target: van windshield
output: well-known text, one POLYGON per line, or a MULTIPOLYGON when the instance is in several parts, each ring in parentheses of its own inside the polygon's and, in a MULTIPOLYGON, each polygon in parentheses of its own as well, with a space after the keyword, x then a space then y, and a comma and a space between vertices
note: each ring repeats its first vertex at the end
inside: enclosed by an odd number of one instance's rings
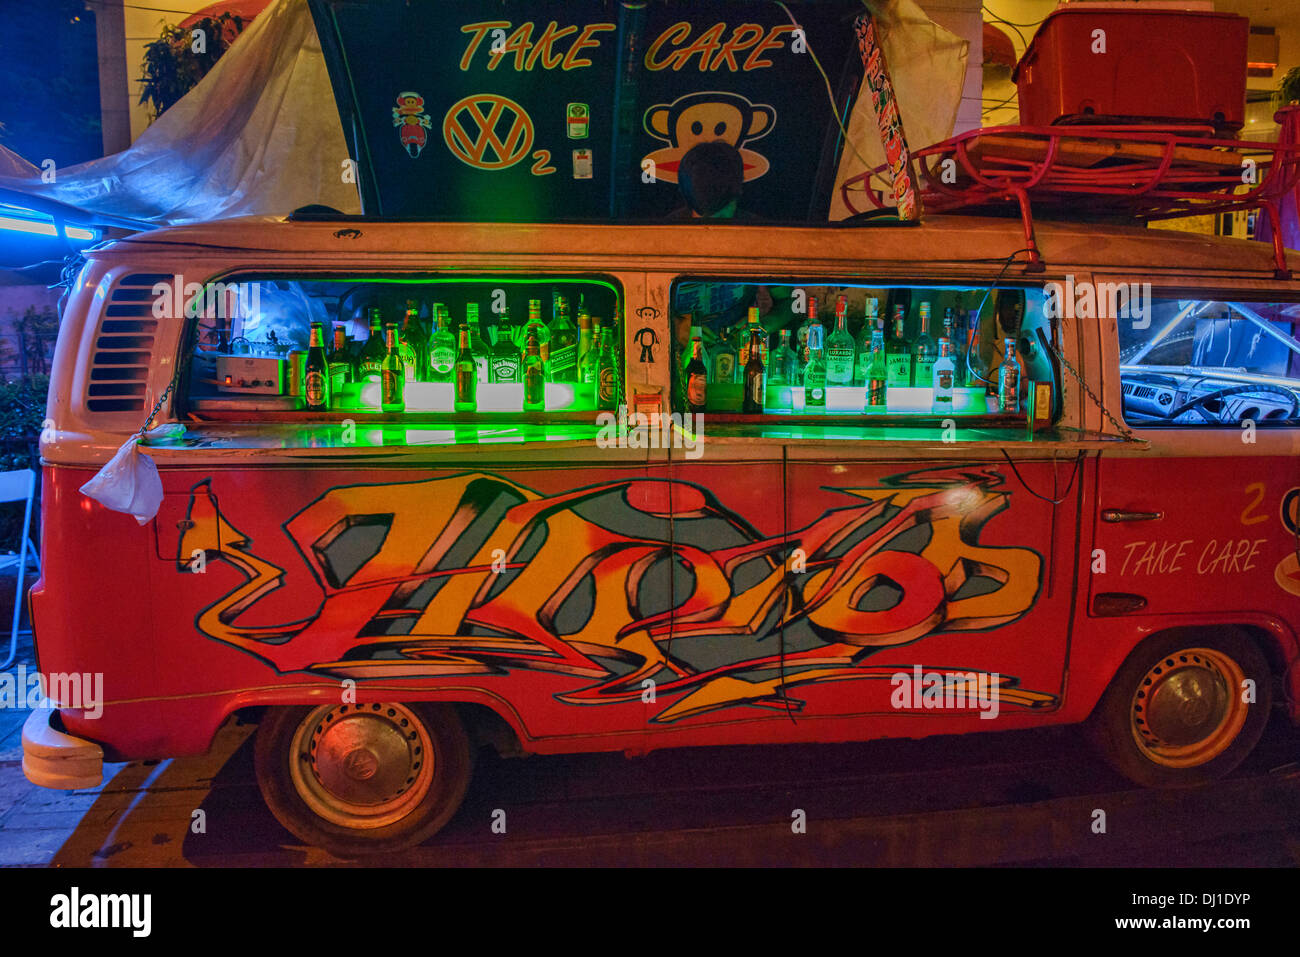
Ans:
POLYGON ((1247 421, 1265 424, 1296 424, 1300 419, 1300 304, 1204 298, 1189 299, 1157 298, 1144 322, 1119 321, 1124 417, 1132 424, 1195 426, 1238 426, 1247 421))

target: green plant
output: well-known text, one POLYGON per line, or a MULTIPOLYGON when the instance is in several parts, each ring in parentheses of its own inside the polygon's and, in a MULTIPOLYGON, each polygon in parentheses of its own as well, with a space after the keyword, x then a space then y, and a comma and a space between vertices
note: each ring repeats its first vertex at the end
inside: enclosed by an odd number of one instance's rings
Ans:
POLYGON ((1293 102, 1300 102, 1300 66, 1292 68, 1284 75, 1274 96, 1274 102, 1276 106, 1281 107, 1293 102))
POLYGON ((158 38, 146 45, 143 61, 144 75, 140 78, 142 93, 138 103, 149 104, 155 119, 193 88, 209 71, 247 24, 247 20, 229 13, 223 13, 216 17, 206 17, 186 28, 164 24, 158 38), (195 31, 203 31, 204 41, 201 51, 195 52, 195 31))
MULTIPOLYGON (((0 384, 0 472, 30 468, 39 470, 39 438, 45 418, 50 377, 42 374, 29 376, 0 384)), ((0 552, 19 551, 23 514, 21 502, 0 507, 0 552)), ((37 501, 33 503, 32 538, 37 539, 39 508, 39 484, 37 485, 37 501)))

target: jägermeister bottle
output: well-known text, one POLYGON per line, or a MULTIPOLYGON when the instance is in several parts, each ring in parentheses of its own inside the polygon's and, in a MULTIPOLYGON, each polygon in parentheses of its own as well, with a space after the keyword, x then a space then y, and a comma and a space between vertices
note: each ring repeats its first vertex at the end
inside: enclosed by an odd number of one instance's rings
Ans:
POLYGON ((545 409, 545 378, 544 367, 540 352, 537 328, 529 326, 523 359, 523 380, 524 388, 523 409, 527 411, 541 411, 545 409))
POLYGON ((809 327, 808 346, 808 360, 803 373, 805 408, 812 411, 824 411, 826 404, 826 366, 823 351, 824 330, 819 323, 811 323, 809 327))
POLYGON ((707 401, 707 368, 704 358, 702 338, 697 336, 692 339, 692 356, 685 369, 687 406, 690 412, 701 413, 706 411, 707 401))
POLYGON ((330 383, 329 366, 325 354, 323 324, 314 321, 311 325, 309 348, 305 364, 303 392, 307 411, 317 412, 329 411, 330 403, 330 383))
POLYGON ((464 326, 459 332, 458 352, 454 367, 454 410, 459 412, 476 410, 476 388, 479 380, 478 363, 470 344, 471 338, 469 328, 464 326))
POLYGON ((380 379, 383 362, 387 354, 382 326, 382 315, 379 307, 371 307, 368 311, 370 334, 360 353, 359 364, 360 377, 362 381, 380 379))
POLYGON ((396 324, 388 324, 386 331, 386 354, 381 363, 381 409, 386 412, 399 412, 404 410, 404 389, 406 378, 398 346, 396 324))
POLYGON ((847 298, 841 295, 836 302, 836 326, 826 339, 827 386, 848 386, 852 384, 853 378, 855 353, 853 340, 847 329, 847 298))
POLYGON ((893 334, 886 344, 887 376, 888 387, 910 387, 912 383, 912 356, 910 348, 905 337, 905 306, 899 305, 895 310, 893 334))
POLYGON ((887 410, 887 384, 888 372, 884 338, 883 319, 876 318, 870 331, 870 339, 864 352, 865 360, 862 364, 866 392, 865 399, 865 411, 883 415, 887 410))

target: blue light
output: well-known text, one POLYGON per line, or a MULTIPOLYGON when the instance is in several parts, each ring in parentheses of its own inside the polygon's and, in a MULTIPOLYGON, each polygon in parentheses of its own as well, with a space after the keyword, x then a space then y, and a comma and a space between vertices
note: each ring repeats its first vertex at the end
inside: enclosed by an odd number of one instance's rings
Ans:
MULTIPOLYGON (((0 215, 0 231, 17 232, 49 237, 59 237, 59 231, 54 221, 35 211, 0 203, 7 210, 18 215, 0 215)), ((82 242, 91 242, 99 239, 99 231, 85 227, 68 225, 64 227, 63 232, 67 239, 82 242)))

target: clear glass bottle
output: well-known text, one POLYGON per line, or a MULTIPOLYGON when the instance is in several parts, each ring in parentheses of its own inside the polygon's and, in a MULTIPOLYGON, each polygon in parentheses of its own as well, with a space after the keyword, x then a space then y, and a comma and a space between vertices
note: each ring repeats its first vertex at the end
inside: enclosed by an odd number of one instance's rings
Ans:
POLYGON ((884 323, 882 319, 876 318, 870 331, 870 338, 864 353, 866 358, 862 364, 865 389, 865 400, 864 411, 876 414, 884 414, 887 410, 887 390, 888 370, 884 334, 884 323))
POLYGON ((732 333, 729 328, 722 331, 718 345, 711 354, 713 365, 713 373, 712 382, 720 384, 729 384, 735 381, 738 356, 731 342, 732 333))
POLYGON ((778 344, 768 367, 768 383, 774 385, 790 385, 800 381, 796 379, 797 360, 791 347, 791 334, 789 329, 782 329, 779 334, 778 344))
POLYGON ((808 342, 808 360, 803 373, 804 397, 805 408, 813 412, 824 411, 826 404, 826 364, 823 349, 824 331, 819 323, 810 324, 808 342))
POLYGON ((875 333, 882 327, 879 318, 879 300, 871 296, 866 302, 866 312, 855 349, 854 385, 866 385, 869 379, 867 366, 871 358, 871 346, 875 333))
POLYGON ((826 338, 826 374, 828 386, 852 386, 855 361, 855 347, 853 339, 847 329, 847 297, 841 295, 837 301, 834 328, 826 338))
POLYGON ((951 415, 954 409, 954 393, 956 370, 954 355, 955 350, 952 342, 946 335, 939 340, 939 356, 932 369, 932 412, 941 415, 951 415))
POLYGON ((916 387, 927 387, 931 386, 934 364, 938 357, 938 351, 934 340, 930 334, 931 306, 930 302, 922 302, 919 307, 920 331, 914 347, 914 364, 913 369, 914 383, 916 387))
POLYGON ((469 334, 469 342, 470 352, 475 364, 477 383, 481 385, 490 381, 490 367, 491 349, 481 334, 479 308, 477 303, 468 303, 466 307, 466 328, 469 334))
POLYGON ((912 352, 905 333, 905 306, 899 305, 895 310, 892 335, 886 343, 887 375, 887 383, 889 388, 908 387, 912 386, 912 352))

